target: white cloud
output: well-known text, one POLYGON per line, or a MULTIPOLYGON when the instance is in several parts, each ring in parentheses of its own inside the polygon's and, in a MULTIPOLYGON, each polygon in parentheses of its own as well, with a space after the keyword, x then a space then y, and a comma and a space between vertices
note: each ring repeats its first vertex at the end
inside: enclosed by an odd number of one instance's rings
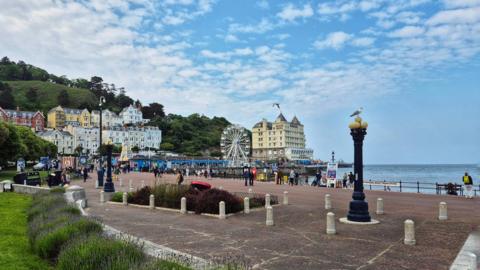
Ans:
POLYGON ((313 10, 310 4, 305 4, 301 10, 301 8, 297 8, 291 4, 288 4, 283 8, 281 12, 277 13, 277 16, 284 20, 289 21, 291 22, 296 20, 298 18, 307 18, 312 16, 313 14, 313 10))
POLYGON ((232 34, 227 34, 225 37, 225 41, 228 42, 239 42, 239 39, 237 38, 238 37, 232 34))
POLYGON ((261 34, 269 31, 274 29, 275 25, 265 18, 263 18, 258 24, 252 25, 244 25, 236 23, 230 24, 229 27, 228 31, 231 33, 252 33, 261 34))
POLYGON ((375 42, 375 38, 367 37, 363 37, 361 38, 357 38, 352 41, 352 44, 355 46, 362 47, 366 47, 370 46, 375 42))
POLYGON ((424 28, 416 26, 405 26, 405 27, 398 29, 388 34, 389 37, 398 38, 408 38, 417 36, 421 35, 425 32, 424 28))
POLYGON ((480 6, 478 7, 467 8, 461 9, 440 11, 427 21, 427 25, 449 24, 450 23, 458 24, 465 23, 473 23, 480 22, 480 6))
POLYGON ((447 8, 451 8, 466 7, 476 6, 480 6, 480 0, 443 0, 444 3, 447 8))
POLYGON ((318 49, 332 48, 336 50, 338 50, 344 47, 345 43, 351 39, 352 35, 339 31, 340 32, 335 32, 328 34, 326 38, 323 40, 318 40, 314 42, 314 46, 318 49))

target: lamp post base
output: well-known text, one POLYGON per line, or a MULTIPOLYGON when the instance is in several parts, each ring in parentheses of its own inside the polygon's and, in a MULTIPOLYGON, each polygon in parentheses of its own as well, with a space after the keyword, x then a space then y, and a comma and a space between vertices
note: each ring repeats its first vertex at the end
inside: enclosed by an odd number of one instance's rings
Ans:
POLYGON ((114 183, 112 181, 108 181, 107 179, 107 181, 104 185, 104 192, 115 192, 114 183))
POLYGON ((365 196, 363 192, 354 192, 353 197, 352 195, 353 200, 350 202, 348 216, 347 214, 347 218, 349 221, 360 222, 370 222, 371 218, 368 211, 368 203, 364 200, 365 196))

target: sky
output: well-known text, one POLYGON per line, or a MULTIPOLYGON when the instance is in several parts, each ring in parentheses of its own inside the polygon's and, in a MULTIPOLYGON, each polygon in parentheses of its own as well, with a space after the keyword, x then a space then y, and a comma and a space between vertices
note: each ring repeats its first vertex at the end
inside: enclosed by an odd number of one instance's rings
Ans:
POLYGON ((316 158, 327 159, 333 149, 338 157, 350 162, 353 158, 353 145, 348 128, 349 114, 359 107, 364 107, 363 119, 370 123, 363 153, 366 164, 480 163, 480 0, 334 0, 330 1, 230 0, 80 0, 76 1, 26 0, 0 0, 0 55, 41 67, 52 73, 72 78, 100 76, 106 81, 126 88, 128 95, 145 103, 158 102, 164 105, 166 112, 186 115, 198 113, 210 116, 222 116, 249 129, 263 118, 274 120, 279 111, 271 105, 278 102, 288 121, 296 115, 305 126, 307 146, 314 149, 316 158))

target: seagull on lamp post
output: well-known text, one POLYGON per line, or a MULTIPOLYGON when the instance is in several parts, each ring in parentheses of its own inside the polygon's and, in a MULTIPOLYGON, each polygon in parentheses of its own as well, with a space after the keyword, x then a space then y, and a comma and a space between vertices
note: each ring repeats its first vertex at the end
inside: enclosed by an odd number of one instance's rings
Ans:
POLYGON ((359 116, 362 112, 363 111, 363 107, 360 107, 360 108, 351 114, 350 117, 359 116))

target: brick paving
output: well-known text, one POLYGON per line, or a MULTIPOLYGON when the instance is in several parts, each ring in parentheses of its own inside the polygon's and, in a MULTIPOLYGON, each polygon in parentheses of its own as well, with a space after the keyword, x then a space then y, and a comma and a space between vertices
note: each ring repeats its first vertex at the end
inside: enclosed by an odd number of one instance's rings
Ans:
MULTIPOLYGON (((380 220, 381 224, 365 226, 336 223, 337 235, 326 235, 325 231, 327 210, 324 209, 324 197, 327 193, 331 194, 333 209, 337 219, 346 216, 352 191, 348 190, 320 188, 307 186, 290 186, 256 182, 252 188, 255 193, 269 193, 279 196, 280 202, 285 190, 289 192, 289 205, 274 207, 275 227, 265 227, 265 210, 255 211, 248 215, 239 214, 223 220, 191 214, 183 215, 173 212, 146 209, 99 203, 99 191, 90 179, 87 183, 79 182, 74 183, 85 187, 89 201, 89 214, 100 218, 107 224, 125 232, 171 248, 207 259, 229 257, 245 262, 257 269, 448 269, 470 232, 480 225, 480 198, 469 200, 459 197, 376 191, 366 191, 371 217, 380 220), (407 246, 403 244, 403 222, 407 219, 415 220, 417 246, 407 246), (442 201, 447 202, 449 221, 438 221, 438 204, 442 201), (377 197, 384 198, 385 215, 376 216, 374 212, 377 197)), ((125 180, 123 189, 115 182, 117 191, 127 190, 129 178, 138 188, 143 180, 147 184, 152 184, 154 180, 152 173, 132 173, 119 176, 125 180)), ((215 187, 221 186, 228 191, 247 192, 248 187, 243 186, 243 181, 228 179, 207 179, 215 187)), ((159 181, 174 182, 174 175, 166 175, 159 181)), ((189 177, 186 182, 197 179, 206 179, 189 177)))

